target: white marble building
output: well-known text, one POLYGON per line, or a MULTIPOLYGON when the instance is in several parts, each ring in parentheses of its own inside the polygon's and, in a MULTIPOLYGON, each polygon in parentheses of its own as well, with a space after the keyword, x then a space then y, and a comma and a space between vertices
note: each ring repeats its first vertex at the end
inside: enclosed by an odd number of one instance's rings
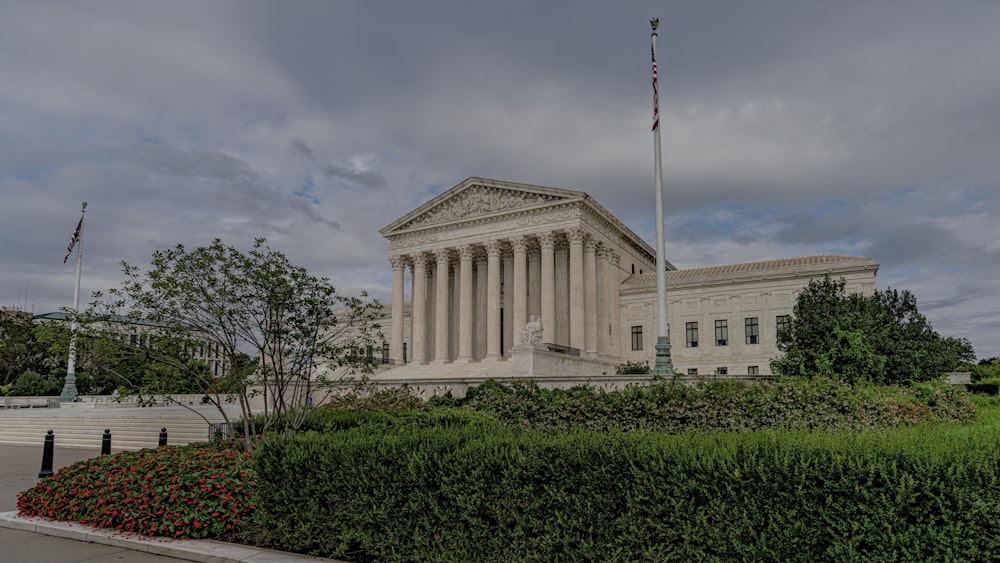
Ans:
MULTIPOLYGON (((386 383, 404 382, 438 392, 490 378, 528 377, 553 384, 573 384, 584 380, 616 386, 635 378, 614 378, 615 366, 625 361, 652 361, 655 355, 656 309, 655 250, 586 193, 561 189, 470 177, 379 231, 389 241, 394 291, 383 327, 388 340, 388 368, 377 376, 386 383), (543 344, 522 344, 522 330, 535 316, 541 322, 543 344)), ((823 255, 685 270, 668 265, 667 289, 673 363, 678 374, 743 376, 770 374, 769 361, 777 356, 774 333, 783 316, 791 314, 797 292, 813 278, 827 275, 846 278, 849 291, 873 293, 877 266, 871 259, 851 256, 823 255)))

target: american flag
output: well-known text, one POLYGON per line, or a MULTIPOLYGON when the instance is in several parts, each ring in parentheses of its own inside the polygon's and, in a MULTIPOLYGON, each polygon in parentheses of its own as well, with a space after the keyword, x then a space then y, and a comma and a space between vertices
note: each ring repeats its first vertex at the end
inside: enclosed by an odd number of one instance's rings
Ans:
POLYGON ((651 44, 652 72, 652 81, 654 96, 653 124, 652 129, 653 131, 657 130, 659 123, 658 100, 657 64, 655 57, 655 50, 651 44))
POLYGON ((64 258, 64 264, 67 262, 72 253, 73 249, 79 240, 82 227, 83 218, 81 218, 72 236, 69 244, 67 250, 67 252, 64 258))

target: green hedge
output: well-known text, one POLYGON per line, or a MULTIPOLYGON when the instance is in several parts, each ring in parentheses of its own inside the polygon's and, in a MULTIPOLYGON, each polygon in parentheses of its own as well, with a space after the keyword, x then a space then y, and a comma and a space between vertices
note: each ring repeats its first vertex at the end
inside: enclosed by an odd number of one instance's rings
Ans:
POLYGON ((1000 479, 998 433, 988 428, 922 427, 883 433, 782 432, 663 434, 517 431, 478 419, 462 425, 455 413, 451 424, 361 424, 328 434, 312 432, 268 442, 254 455, 258 478, 255 521, 287 549, 318 555, 366 561, 712 561, 985 560, 1000 552, 1000 479))
POLYGON ((654 380, 649 384, 608 392, 592 387, 578 387, 570 389, 543 389, 531 382, 505 385, 490 381, 471 389, 460 405, 494 416, 509 426, 537 430, 567 430, 580 427, 606 431, 638 430, 671 433, 694 431, 740 431, 770 429, 801 430, 889 430, 908 424, 940 422, 967 422, 975 419, 975 407, 964 388, 928 382, 907 388, 892 386, 852 386, 826 378, 782 378, 774 382, 723 380, 706 381, 691 385, 672 380, 654 380))
POLYGON ((981 393, 996 396, 1000 390, 1000 378, 989 378, 987 379, 983 379, 970 385, 969 390, 974 393, 981 393))

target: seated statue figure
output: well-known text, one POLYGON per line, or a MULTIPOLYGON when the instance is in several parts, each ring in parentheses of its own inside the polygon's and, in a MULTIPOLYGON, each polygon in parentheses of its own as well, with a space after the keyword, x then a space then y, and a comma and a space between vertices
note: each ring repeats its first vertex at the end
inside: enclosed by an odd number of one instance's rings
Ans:
POLYGON ((543 331, 542 321, 536 316, 531 316, 530 321, 526 325, 522 334, 522 344, 527 344, 534 345, 542 343, 543 331))

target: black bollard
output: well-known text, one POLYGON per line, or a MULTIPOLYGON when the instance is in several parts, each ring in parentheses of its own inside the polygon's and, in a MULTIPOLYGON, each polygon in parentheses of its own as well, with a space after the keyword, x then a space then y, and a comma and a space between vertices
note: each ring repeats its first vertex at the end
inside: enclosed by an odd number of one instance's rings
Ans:
POLYGON ((110 429, 105 429, 102 439, 101 455, 111 455, 111 441, 112 437, 110 429))
POLYGON ((162 427, 159 436, 159 442, 157 446, 162 447, 167 445, 167 431, 165 427, 162 427))
POLYGON ((39 478, 47 477, 53 475, 54 441, 54 433, 51 429, 47 431, 44 442, 42 465, 41 470, 38 475, 39 478))

